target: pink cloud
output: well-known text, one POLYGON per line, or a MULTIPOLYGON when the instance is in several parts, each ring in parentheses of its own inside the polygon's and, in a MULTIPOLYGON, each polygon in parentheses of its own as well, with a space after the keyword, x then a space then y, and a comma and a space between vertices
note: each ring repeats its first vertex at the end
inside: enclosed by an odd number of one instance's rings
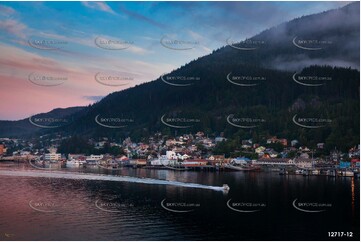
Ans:
POLYGON ((26 36, 25 31, 27 27, 24 24, 12 19, 10 19, 6 20, 0 21, 0 31, 3 31, 9 34, 11 34, 22 39, 26 38, 26 36))
POLYGON ((92 74, 83 69, 67 65, 58 61, 25 51, 15 47, 0 45, 0 51, 3 55, 0 55, 0 80, 1 86, 0 91, 0 95, 5 102, 0 102, 0 118, 5 119, 17 119, 27 117, 36 113, 49 111, 57 107, 63 107, 87 105, 92 102, 83 96, 90 96, 103 95, 109 92, 103 89, 95 87, 92 74), (64 77, 64 82, 58 86, 46 86, 36 85, 36 83, 44 84, 43 80, 32 82, 30 78, 34 73, 48 77, 64 77))
POLYGON ((102 2, 82 2, 82 6, 83 5, 86 7, 94 9, 101 11, 107 12, 112 14, 116 14, 115 13, 106 3, 102 2))
POLYGON ((2 100, 6 100, 6 102, 0 102, 0 119, 22 119, 38 113, 50 111, 56 107, 64 108, 74 106, 84 106, 92 103, 90 101, 78 96, 76 92, 65 88, 57 88, 57 89, 45 87, 41 87, 34 85, 23 79, 15 77, 9 78, 8 76, 0 75, 0 82, 3 84, 1 89, 6 91, 1 91, 2 100))
POLYGON ((90 57, 76 56, 72 56, 71 60, 68 60, 66 53, 55 51, 57 58, 45 57, 39 54, 30 52, 21 48, 0 43, 0 81, 1 85, 0 90, 0 95, 5 102, 0 102, 0 119, 16 119, 25 118, 31 115, 41 112, 46 112, 58 107, 82 106, 95 102, 87 97, 104 96, 112 92, 121 90, 144 82, 153 80, 165 72, 175 68, 171 65, 138 61, 133 61, 113 56, 95 56, 90 57), (111 86, 103 85, 95 80, 95 75, 99 72, 105 75, 115 75, 130 76, 134 77, 134 81, 129 82, 126 86, 111 86), (37 79, 34 82, 33 76, 60 77, 65 80, 51 86, 52 82, 44 81, 37 79))

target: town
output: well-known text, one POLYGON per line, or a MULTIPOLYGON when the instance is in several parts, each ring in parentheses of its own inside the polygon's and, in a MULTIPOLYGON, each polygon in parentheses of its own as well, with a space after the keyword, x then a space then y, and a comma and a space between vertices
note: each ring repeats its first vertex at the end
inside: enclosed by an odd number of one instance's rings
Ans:
POLYGON ((336 147, 329 152, 325 152, 325 143, 319 143, 314 147, 305 147, 295 139, 290 141, 284 138, 270 137, 265 138, 262 142, 256 143, 250 139, 240 140, 240 149, 234 150, 226 154, 224 147, 228 140, 223 135, 211 137, 200 131, 194 134, 187 134, 171 137, 156 133, 143 142, 133 142, 129 137, 119 142, 104 137, 97 140, 91 139, 84 141, 88 147, 86 151, 79 149, 80 152, 75 152, 78 140, 74 140, 75 144, 68 141, 73 137, 63 137, 59 135, 46 135, 30 140, 10 138, 0 138, 0 161, 22 162, 41 169, 52 167, 67 168, 96 167, 100 169, 116 170, 124 167, 154 169, 166 169, 184 171, 190 170, 203 171, 276 171, 283 175, 291 174, 341 176, 359 176, 360 158, 360 144, 356 145, 345 152, 338 151, 336 147))

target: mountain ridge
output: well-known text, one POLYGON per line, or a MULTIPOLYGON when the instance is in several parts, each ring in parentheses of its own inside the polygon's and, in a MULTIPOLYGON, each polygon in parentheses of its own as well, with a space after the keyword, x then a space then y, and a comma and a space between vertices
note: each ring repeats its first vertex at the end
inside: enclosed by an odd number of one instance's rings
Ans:
MULTIPOLYGON (((289 138, 302 136, 304 141, 317 142, 331 139, 330 146, 338 144, 335 132, 346 120, 352 123, 348 132, 345 127, 341 133, 357 132, 359 128, 352 109, 359 108, 359 71, 351 68, 347 63, 351 63, 359 68, 359 47, 359 23, 354 21, 355 15, 359 15, 359 3, 355 2, 338 9, 298 18, 269 29, 242 42, 238 42, 215 50, 211 54, 199 58, 155 80, 130 88, 109 94, 100 101, 72 115, 73 123, 54 130, 54 132, 63 132, 71 135, 76 134, 98 137, 108 136, 116 138, 130 136, 140 139, 160 130, 170 135, 176 133, 173 127, 165 125, 161 118, 179 118, 183 115, 193 118, 200 117, 204 119, 202 124, 195 124, 192 128, 179 130, 178 132, 187 132, 199 129, 211 133, 223 132, 228 136, 236 138, 257 137, 272 135, 281 135, 289 138), (303 111, 307 110, 309 115, 316 115, 323 111, 325 116, 333 117, 335 121, 330 127, 320 131, 300 130, 293 126, 292 119, 295 114, 289 111, 296 100, 302 100, 306 105, 303 111), (268 124, 261 124, 259 130, 243 130, 230 126, 226 119, 231 115, 259 118, 260 114, 264 114, 269 120, 272 115, 281 117, 279 121, 272 121, 268 124), (331 76, 331 80, 319 87, 303 86, 293 80, 295 74, 300 75, 319 75, 324 77, 331 76), (313 43, 305 48, 322 48, 318 50, 306 50, 296 46, 294 39, 303 40, 319 40, 318 47, 313 43), (168 84, 163 80, 168 77, 193 77, 191 81, 177 81, 174 86, 168 84), (126 125, 119 125, 114 122, 100 125, 102 120, 107 122, 111 119, 123 119, 126 125), (242 82, 228 80, 237 77, 245 77, 242 82), (125 126, 120 129, 105 128, 106 126, 125 126), (299 30, 302 25, 318 27, 299 30), (328 19, 337 20, 338 25, 332 25, 328 19), (341 63, 346 64, 344 68, 334 67, 341 63), (323 23, 325 30, 321 31, 317 28, 323 23), (337 60, 333 65, 328 65, 330 60, 337 60), (314 107, 307 103, 319 103, 314 107), (341 48, 342 42, 349 43, 341 48), (326 47, 322 41, 329 41, 326 47), (344 115, 344 120, 340 119, 340 114, 344 115), (316 133, 317 138, 311 137, 316 133), (345 108, 339 110, 340 105, 345 108), (340 28, 341 22, 344 28, 340 28)), ((356 141, 341 141, 346 145, 356 141)))

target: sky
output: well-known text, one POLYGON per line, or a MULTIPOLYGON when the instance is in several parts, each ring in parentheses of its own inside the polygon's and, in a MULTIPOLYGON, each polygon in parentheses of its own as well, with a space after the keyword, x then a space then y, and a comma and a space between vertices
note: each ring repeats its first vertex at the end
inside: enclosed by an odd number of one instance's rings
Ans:
POLYGON ((132 87, 155 79, 199 57, 210 54, 214 50, 226 45, 226 40, 230 38, 241 41, 269 28, 295 18, 344 6, 348 2, 152 2, 0 2, 0 120, 19 120, 36 114, 50 111, 55 108, 62 108, 92 104, 110 93, 132 87))

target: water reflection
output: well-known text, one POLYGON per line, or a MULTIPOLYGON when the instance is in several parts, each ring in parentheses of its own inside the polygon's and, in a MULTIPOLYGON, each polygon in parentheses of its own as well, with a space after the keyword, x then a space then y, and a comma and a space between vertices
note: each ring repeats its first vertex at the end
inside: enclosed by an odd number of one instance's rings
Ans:
MULTIPOLYGON (((74 180, 10 177, 0 176, 0 188, 2 192, 0 199, 0 232, 13 233, 16 240, 180 240, 283 240, 287 239, 314 240, 327 240, 327 231, 352 231, 357 232, 359 204, 359 181, 354 178, 331 179, 324 177, 281 176, 277 173, 217 172, 181 172, 177 171, 124 168, 114 174, 199 183, 210 185, 220 185, 227 183, 231 188, 229 195, 207 190, 161 185, 152 185, 104 181, 74 180), (334 205, 325 212, 316 214, 302 213, 293 208, 292 203, 296 197, 301 201, 326 202, 334 205), (180 210, 184 203, 200 204, 200 206, 188 213, 172 213, 161 206, 163 199, 169 209, 180 210), (262 210, 255 212, 238 212, 227 207, 227 203, 237 210, 262 210), (56 210, 56 212, 37 212, 28 205, 30 200, 33 207, 43 211, 56 210)), ((86 168, 81 171, 98 173, 99 169, 86 168)), ((112 171, 102 170, 103 174, 113 174, 112 171)), ((11 167, 11 170, 24 168, 11 167)), ((80 171, 67 169, 67 171, 80 171)))

